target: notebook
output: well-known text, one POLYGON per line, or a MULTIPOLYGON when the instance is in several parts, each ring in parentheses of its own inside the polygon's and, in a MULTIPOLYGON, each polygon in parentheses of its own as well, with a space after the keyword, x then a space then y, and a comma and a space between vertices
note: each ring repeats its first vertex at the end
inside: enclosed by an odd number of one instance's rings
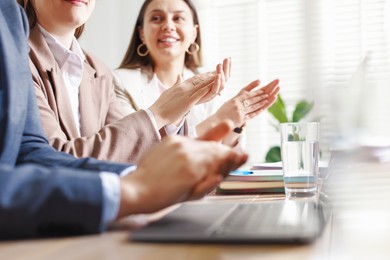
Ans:
POLYGON ((307 243, 313 241, 321 234, 327 219, 322 203, 316 203, 315 199, 303 200, 286 200, 273 201, 250 203, 239 203, 215 201, 203 203, 185 203, 161 219, 143 228, 136 231, 131 234, 131 240, 144 242, 219 243, 307 243))
POLYGON ((217 187, 216 192, 218 194, 253 194, 276 193, 284 193, 283 170, 254 170, 240 169, 230 173, 217 187))
POLYGON ((284 193, 284 181, 222 181, 218 186, 216 192, 218 194, 252 194, 273 193, 284 193))

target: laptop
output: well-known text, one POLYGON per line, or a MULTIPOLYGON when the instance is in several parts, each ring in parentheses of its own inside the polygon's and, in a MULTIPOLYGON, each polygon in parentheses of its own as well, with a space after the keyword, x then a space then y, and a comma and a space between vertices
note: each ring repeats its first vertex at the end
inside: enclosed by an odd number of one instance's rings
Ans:
POLYGON ((215 243, 307 243, 315 240, 321 234, 328 219, 327 214, 323 203, 317 203, 314 199, 287 200, 280 200, 244 203, 215 201, 199 203, 185 203, 161 219, 148 225, 132 233, 130 238, 134 241, 146 242, 215 243))

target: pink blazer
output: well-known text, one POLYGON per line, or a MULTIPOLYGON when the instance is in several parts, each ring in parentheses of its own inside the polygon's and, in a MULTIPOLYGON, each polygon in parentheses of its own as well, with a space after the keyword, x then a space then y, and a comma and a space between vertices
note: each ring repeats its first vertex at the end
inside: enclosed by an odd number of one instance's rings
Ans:
POLYGON ((60 70, 39 28, 36 26, 31 29, 29 42, 30 48, 30 67, 32 72, 42 124, 50 143, 55 149, 69 153, 77 157, 94 157, 98 159, 109 160, 121 162, 137 162, 141 154, 153 144, 159 141, 159 137, 145 111, 141 110, 125 117, 120 105, 115 96, 110 70, 100 61, 86 52, 86 59, 84 63, 84 73, 79 92, 80 100, 80 128, 81 138, 78 134, 75 122, 72 114, 70 102, 60 70))

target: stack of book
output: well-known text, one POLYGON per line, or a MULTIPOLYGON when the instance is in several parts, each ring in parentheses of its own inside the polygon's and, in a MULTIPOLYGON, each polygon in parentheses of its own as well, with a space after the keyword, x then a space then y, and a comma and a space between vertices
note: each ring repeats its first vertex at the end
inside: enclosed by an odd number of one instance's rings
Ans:
MULTIPOLYGON (((236 171, 231 172, 218 186, 216 192, 218 194, 257 194, 280 193, 284 193, 284 186, 282 164, 280 161, 275 163, 268 163, 254 164, 248 169, 242 168, 236 171)), ((328 173, 328 169, 329 161, 320 161, 319 166, 320 176, 325 177, 328 173)))
POLYGON ((255 169, 253 168, 249 170, 241 169, 232 172, 221 182, 217 188, 217 194, 253 194, 276 193, 284 193, 283 171, 280 169, 255 169))

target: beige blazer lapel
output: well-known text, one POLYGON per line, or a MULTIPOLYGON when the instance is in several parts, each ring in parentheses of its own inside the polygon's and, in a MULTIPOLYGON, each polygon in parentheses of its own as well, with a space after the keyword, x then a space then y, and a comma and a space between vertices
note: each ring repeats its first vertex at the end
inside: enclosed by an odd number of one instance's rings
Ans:
POLYGON ((79 133, 77 129, 71 108, 71 104, 69 99, 69 95, 67 90, 63 79, 62 74, 57 64, 51 71, 47 71, 48 75, 50 72, 49 78, 52 77, 52 87, 56 95, 56 99, 55 100, 57 104, 59 119, 61 123, 62 127, 65 131, 67 135, 74 138, 79 136, 79 133))
POLYGON ((108 93, 102 93, 100 88, 106 79, 105 76, 95 77, 96 71, 85 60, 84 65, 83 78, 80 85, 79 92, 79 100, 80 116, 81 136, 88 136, 95 133, 98 130, 104 126, 104 122, 102 122, 102 116, 99 112, 103 110, 102 106, 107 106, 107 104, 102 104, 102 97, 108 93))
POLYGON ((38 64, 37 69, 40 75, 42 75, 42 81, 49 81, 44 83, 45 89, 43 90, 47 95, 48 101, 53 111, 57 116, 62 128, 68 137, 78 137, 78 132, 75 124, 75 120, 72 113, 69 97, 60 69, 57 63, 41 33, 37 25, 31 31, 29 40, 31 51, 34 57, 29 56, 36 60, 35 64, 38 64))
POLYGON ((129 100, 131 100, 133 108, 137 111, 141 109, 145 108, 145 103, 143 99, 143 89, 147 83, 147 79, 145 79, 144 75, 139 71, 141 70, 134 70, 134 73, 126 74, 125 72, 125 77, 129 75, 129 78, 125 78, 124 83, 127 85, 126 88, 130 88, 133 90, 125 93, 132 93, 127 96, 129 96, 129 100))
POLYGON ((141 97, 140 99, 140 103, 141 103, 139 107, 143 108, 147 108, 151 106, 159 97, 160 95, 160 91, 158 87, 158 80, 156 75, 154 74, 152 79, 150 81, 144 73, 142 76, 142 81, 145 81, 140 84, 139 85, 141 97))

